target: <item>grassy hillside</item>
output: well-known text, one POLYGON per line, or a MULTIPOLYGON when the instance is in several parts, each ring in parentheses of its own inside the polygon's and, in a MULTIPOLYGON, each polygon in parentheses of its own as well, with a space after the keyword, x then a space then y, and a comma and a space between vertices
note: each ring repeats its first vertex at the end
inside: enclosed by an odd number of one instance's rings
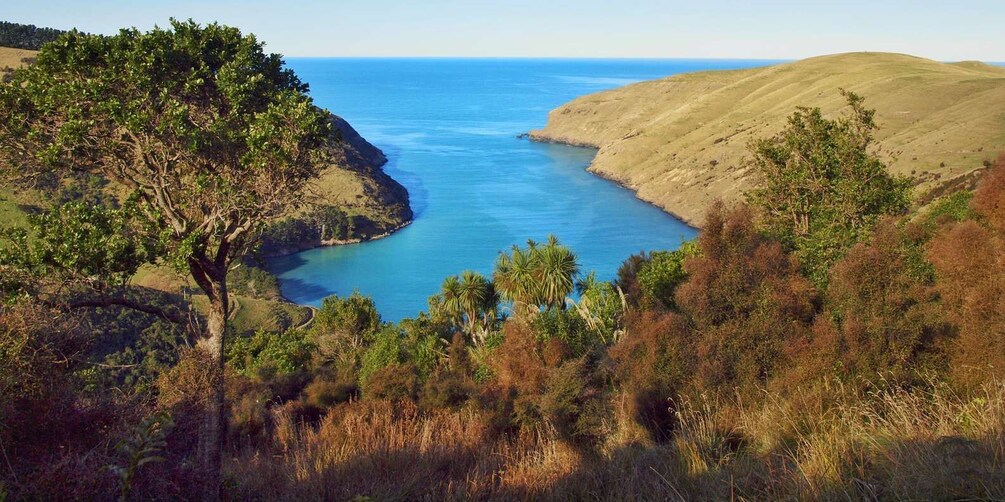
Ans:
POLYGON ((0 47, 0 69, 9 68, 13 69, 21 67, 23 64, 22 60, 25 58, 35 57, 36 51, 3 47, 0 47))
POLYGON ((818 57, 772 67, 734 71, 712 71, 679 75, 582 97, 551 112, 546 128, 531 133, 532 139, 587 145, 600 148, 590 170, 636 190, 639 197, 698 225, 713 199, 737 200, 756 183, 744 165, 748 142, 777 133, 797 106, 819 106, 827 115, 840 109, 846 103, 838 90, 842 88, 866 96, 866 106, 876 109, 882 153, 894 173, 911 176, 917 180, 918 196, 973 183, 973 173, 1005 148, 1005 69, 976 62, 946 64, 907 55, 880 53, 853 53, 818 57))

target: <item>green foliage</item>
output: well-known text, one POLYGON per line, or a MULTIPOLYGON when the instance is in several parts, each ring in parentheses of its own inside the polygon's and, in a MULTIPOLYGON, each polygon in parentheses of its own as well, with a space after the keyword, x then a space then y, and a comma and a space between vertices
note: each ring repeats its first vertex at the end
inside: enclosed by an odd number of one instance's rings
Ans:
POLYGON ((325 298, 316 314, 310 330, 314 342, 318 348, 320 357, 326 362, 333 362, 343 366, 355 368, 362 353, 369 341, 382 327, 380 316, 372 299, 355 292, 345 299, 334 295, 325 298))
POLYGON ((589 328, 586 321, 576 310, 549 310, 533 318, 532 326, 539 340, 545 341, 553 339, 561 340, 575 355, 580 356, 603 344, 600 334, 596 331, 589 328))
POLYGON ((526 249, 513 245, 510 254, 501 253, 496 263, 493 275, 493 281, 502 298, 522 306, 543 307, 548 309, 565 308, 567 296, 574 290, 575 279, 579 272, 579 266, 576 256, 569 248, 560 244, 556 237, 552 235, 544 246, 530 240, 526 249))
POLYGON ((39 27, 29 24, 23 24, 4 21, 0 21, 0 46, 22 49, 33 50, 38 50, 45 44, 53 41, 67 32, 51 28, 39 27))
POLYGON ((152 387, 161 373, 174 366, 178 361, 179 350, 191 342, 183 329, 176 325, 133 310, 121 308, 109 308, 86 316, 89 322, 101 327, 95 337, 97 341, 91 345, 88 358, 96 364, 75 374, 82 382, 87 392, 100 393, 112 388, 143 394, 152 391, 152 387))
POLYGON ((684 262, 689 258, 700 256, 700 249, 696 241, 689 241, 682 244, 676 251, 658 251, 652 252, 639 268, 636 277, 641 295, 641 305, 647 308, 654 308, 675 309, 674 297, 675 289, 687 278, 687 273, 684 267, 684 262))
POLYGON ((603 344, 613 343, 620 334, 622 326, 622 318, 628 306, 624 293, 616 286, 609 282, 601 282, 596 280, 595 273, 591 272, 586 278, 577 285, 580 295, 580 300, 575 305, 576 312, 580 315, 590 330, 594 332, 603 344))
POLYGON ((263 231, 261 239, 260 252, 266 255, 276 254, 280 252, 299 249, 305 245, 315 245, 324 241, 337 240, 344 240, 354 237, 355 231, 355 224, 352 218, 340 208, 329 206, 323 206, 314 208, 305 214, 286 218, 270 223, 263 231))
POLYGON ((971 201, 973 198, 973 193, 966 190, 961 190, 952 194, 940 198, 932 203, 927 213, 924 214, 924 219, 931 224, 944 219, 959 222, 975 218, 976 214, 970 206, 971 201))
POLYGON ((407 358, 415 367, 419 378, 425 380, 432 372, 443 357, 447 330, 427 315, 421 315, 415 319, 404 319, 397 324, 404 334, 404 346, 407 353, 407 358))
POLYGON ((403 342, 401 333, 396 326, 390 325, 385 327, 373 336, 372 342, 363 354, 359 371, 359 380, 366 386, 369 376, 393 364, 404 362, 406 355, 403 349, 403 342))
POLYGON ((246 264, 232 270, 228 275, 228 290, 234 294, 256 298, 277 301, 282 300, 278 278, 261 268, 246 264))
POLYGON ((121 501, 129 500, 129 495, 133 488, 133 481, 138 470, 144 465, 156 462, 164 462, 165 458, 160 455, 167 445, 165 435, 174 425, 170 415, 166 412, 159 412, 145 419, 134 429, 129 437, 119 442, 116 446, 116 450, 122 458, 123 463, 107 465, 107 469, 116 475, 119 481, 120 489, 119 497, 121 501))
MULTIPOLYGON (((222 339, 225 310, 222 292, 231 263, 244 255, 263 223, 282 217, 305 200, 305 185, 335 160, 329 114, 314 105, 304 85, 276 54, 267 54, 255 37, 218 24, 205 25, 172 20, 170 29, 124 30, 113 36, 92 36, 73 31, 44 46, 33 64, 14 73, 13 79, 0 85, 0 178, 21 184, 49 178, 63 179, 82 172, 110 180, 133 194, 131 199, 147 224, 135 229, 147 241, 159 243, 156 255, 106 257, 111 264, 124 258, 121 276, 141 258, 150 261, 159 256, 180 269, 187 269, 212 301, 209 328, 216 344, 222 339)), ((56 253, 54 259, 84 273, 88 263, 78 256, 96 249, 74 249, 68 255, 56 253)), ((80 226, 93 222, 70 220, 56 237, 74 237, 80 226)), ((129 250, 91 237, 82 243, 117 253, 129 250)))
POLYGON ((243 376, 254 376, 264 369, 279 375, 287 375, 304 370, 308 367, 314 347, 303 330, 290 329, 279 333, 272 333, 260 330, 251 336, 235 337, 229 343, 227 349, 227 361, 243 376))
POLYGON ((343 298, 333 295, 323 299, 320 309, 317 311, 312 329, 317 332, 335 332, 349 334, 359 334, 366 336, 376 333, 381 327, 381 318, 372 299, 362 295, 358 291, 354 291, 350 296, 343 298))
POLYGON ((129 203, 118 209, 78 202, 71 202, 30 218, 32 240, 25 229, 9 228, 0 231, 0 265, 19 269, 39 277, 66 275, 82 281, 116 284, 123 284, 133 275, 141 264, 151 261, 161 253, 160 241, 150 238, 149 227, 138 215, 136 205, 129 203))
POLYGON ((761 177, 761 186, 750 194, 750 201, 761 210, 764 227, 798 255, 805 273, 818 285, 825 285, 829 268, 854 244, 862 239, 881 215, 903 213, 909 206, 910 179, 889 176, 884 164, 872 151, 875 111, 863 108, 863 98, 853 93, 843 92, 851 109, 851 114, 832 120, 824 118, 819 108, 800 107, 789 119, 788 127, 774 137, 754 142, 751 146, 753 157, 752 166, 761 177))
POLYGON ((499 299, 493 283, 480 274, 469 270, 458 276, 447 277, 442 284, 441 291, 436 297, 429 300, 431 315, 445 317, 455 326, 461 327, 477 345, 482 343, 495 322, 499 299))

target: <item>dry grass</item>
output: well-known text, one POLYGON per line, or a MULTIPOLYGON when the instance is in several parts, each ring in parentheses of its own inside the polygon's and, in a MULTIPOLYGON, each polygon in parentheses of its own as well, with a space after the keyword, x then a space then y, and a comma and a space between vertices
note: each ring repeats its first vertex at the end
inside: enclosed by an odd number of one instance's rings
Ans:
POLYGON ((25 58, 29 58, 34 57, 37 53, 37 51, 4 47, 0 47, 0 70, 7 68, 20 68, 23 64, 22 60, 25 58))
POLYGON ((680 429, 671 444, 656 444, 638 440, 637 434, 615 434, 599 452, 578 450, 559 440, 549 428, 506 435, 492 430, 478 413, 471 411, 419 413, 415 407, 378 402, 350 403, 334 410, 316 427, 295 425, 284 411, 278 411, 272 449, 248 451, 235 457, 228 467, 234 498, 266 500, 345 499, 362 496, 382 500, 507 499, 606 499, 657 500, 728 499, 992 499, 1005 497, 1005 385, 989 384, 979 393, 965 398, 942 386, 909 392, 891 391, 849 396, 839 387, 822 394, 800 394, 791 400, 767 399, 764 404, 746 406, 733 400, 705 399, 679 407, 680 429), (816 395, 841 395, 824 401, 816 395))
POLYGON ((617 180, 638 191, 638 196, 698 224, 714 198, 737 201, 754 183, 743 163, 749 140, 770 136, 780 130, 797 106, 820 106, 825 113, 834 113, 845 104, 838 88, 853 91, 867 98, 866 105, 877 110, 880 143, 894 173, 913 176, 919 183, 919 193, 965 178, 1005 148, 1005 70, 979 63, 946 64, 901 54, 855 53, 812 58, 789 64, 749 70, 689 73, 581 97, 551 112, 546 129, 531 134, 539 138, 595 145, 600 148, 590 170, 617 180))

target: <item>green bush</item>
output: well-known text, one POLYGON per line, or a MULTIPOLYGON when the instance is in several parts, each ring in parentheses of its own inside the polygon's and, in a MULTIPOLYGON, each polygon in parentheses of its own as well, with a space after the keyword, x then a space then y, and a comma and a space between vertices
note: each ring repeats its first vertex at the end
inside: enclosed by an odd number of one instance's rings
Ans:
POLYGON ((303 330, 290 329, 282 332, 276 333, 260 330, 249 336, 230 337, 226 353, 228 361, 240 375, 255 376, 262 370, 273 371, 279 375, 287 375, 308 369, 314 347, 303 330))

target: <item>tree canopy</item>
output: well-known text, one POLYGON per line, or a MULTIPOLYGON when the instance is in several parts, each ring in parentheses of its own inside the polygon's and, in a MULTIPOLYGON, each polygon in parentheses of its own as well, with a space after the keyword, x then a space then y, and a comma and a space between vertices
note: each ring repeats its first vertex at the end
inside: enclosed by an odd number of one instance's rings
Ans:
MULTIPOLYGON (((83 172, 110 180, 135 203, 136 210, 105 214, 76 207, 48 218, 65 229, 48 233, 68 242, 51 253, 38 255, 47 266, 66 265, 86 274, 94 260, 122 258, 129 262, 111 272, 128 273, 138 259, 166 261, 189 272, 210 301, 205 335, 198 344, 208 352, 217 372, 221 372, 229 303, 226 280, 229 269, 243 256, 265 223, 281 216, 304 201, 307 184, 334 161, 330 114, 314 105, 304 85, 276 54, 267 54, 255 37, 230 27, 172 20, 169 28, 143 32, 128 28, 113 36, 87 35, 74 30, 43 46, 34 64, 18 70, 0 88, 0 178, 21 184, 49 182, 83 172), (125 227, 143 245, 134 245, 109 238, 108 228, 125 227), (104 257, 95 251, 94 247, 107 247, 104 257), (125 224, 125 217, 139 219, 137 224, 125 224), (134 252, 156 250, 156 254, 134 252)), ((208 420, 203 458, 210 476, 219 481, 220 451, 225 425, 223 379, 219 379, 208 420)))
POLYGON ((43 27, 36 27, 36 25, 15 23, 6 21, 0 21, 0 46, 22 49, 35 50, 39 50, 44 44, 54 40, 66 32, 61 30, 43 27))
POLYGON ((910 180, 891 176, 883 162, 872 149, 876 127, 874 119, 875 111, 864 107, 863 98, 853 93, 842 91, 848 102, 850 114, 834 119, 825 118, 819 108, 800 107, 789 119, 788 127, 773 137, 754 142, 751 146, 753 158, 751 163, 761 179, 761 186, 750 194, 751 202, 761 210, 764 227, 796 253, 809 276, 819 284, 825 282, 828 269, 851 245, 858 241, 881 215, 903 213, 909 206, 910 180))

